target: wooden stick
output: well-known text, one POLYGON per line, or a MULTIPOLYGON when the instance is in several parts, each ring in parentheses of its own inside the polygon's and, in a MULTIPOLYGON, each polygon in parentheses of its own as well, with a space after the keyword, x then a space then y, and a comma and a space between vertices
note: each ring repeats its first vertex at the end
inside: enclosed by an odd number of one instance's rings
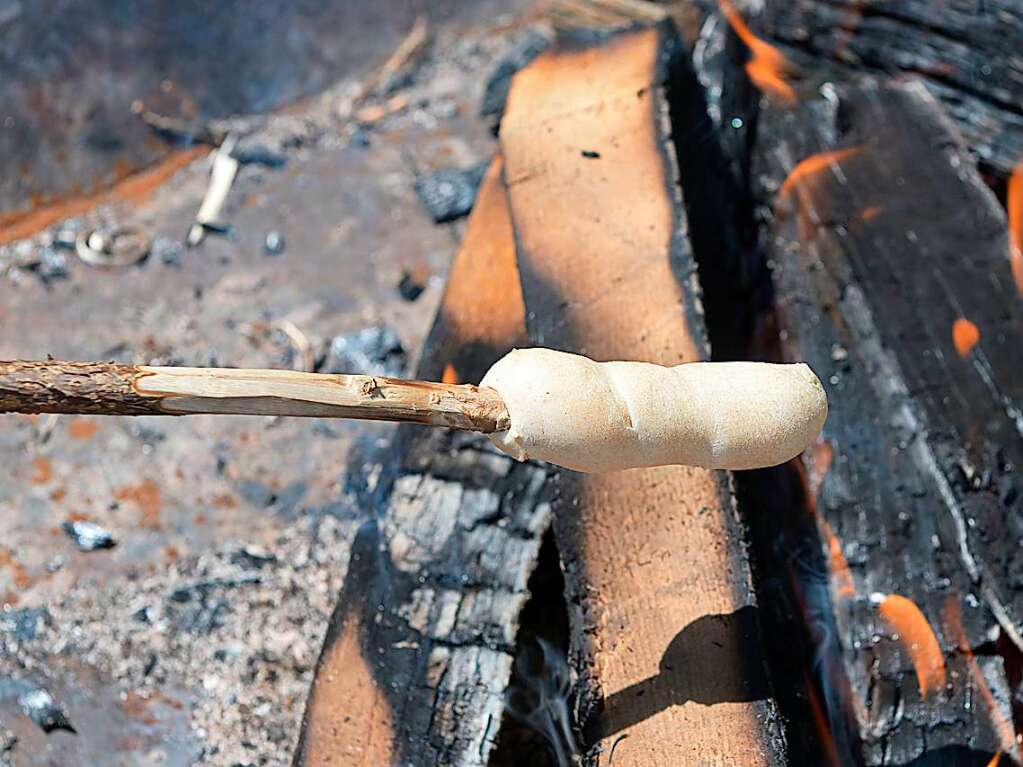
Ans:
POLYGON ((0 412, 125 415, 239 414, 345 418, 412 422, 486 433, 506 430, 510 424, 508 412, 498 393, 491 388, 360 375, 304 373, 292 371, 140 366, 103 363, 0 361, 0 412))

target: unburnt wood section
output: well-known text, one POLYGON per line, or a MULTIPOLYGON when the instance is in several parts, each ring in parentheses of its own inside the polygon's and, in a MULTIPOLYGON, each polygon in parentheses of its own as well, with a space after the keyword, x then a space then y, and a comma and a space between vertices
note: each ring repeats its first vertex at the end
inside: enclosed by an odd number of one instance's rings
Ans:
MULTIPOLYGON (((296 765, 485 765, 501 722, 520 612, 549 518, 549 506, 540 500, 547 470, 533 463, 517 463, 493 449, 485 439, 414 427, 401 430, 396 441, 397 468, 376 520, 367 523, 356 537, 349 571, 323 649, 308 702, 296 765)), ((478 380, 495 360, 524 339, 523 310, 499 159, 488 170, 462 246, 454 260, 440 313, 424 349, 419 375, 478 380)))
MULTIPOLYGON (((1011 277, 1004 214, 975 171, 953 124, 921 83, 842 89, 793 109, 761 112, 754 166, 759 201, 772 213, 766 255, 774 264, 777 310, 786 357, 808 361, 828 387, 831 407, 821 446, 804 454, 805 476, 830 572, 831 589, 810 610, 830 609, 837 634, 819 647, 818 664, 830 664, 834 652, 848 682, 848 690, 832 690, 827 703, 847 707, 862 753, 842 756, 871 765, 985 763, 998 750, 1017 758, 1009 699, 1018 681, 1011 659, 1018 658, 1023 610, 1019 467, 1023 464, 1020 411, 1023 394, 1023 304, 1011 277), (912 600, 922 620, 900 600, 881 602, 892 594, 912 600)), ((771 498, 752 499, 749 514, 770 512, 771 498)))
MULTIPOLYGON (((573 631, 573 656, 592 705, 584 715, 590 755, 604 763, 615 741, 614 764, 770 765, 780 763, 783 751, 757 641, 756 610, 727 474, 690 468, 668 467, 597 475, 559 472, 552 484, 555 529, 565 569, 573 631)), ((514 79, 500 134, 530 341, 603 359, 629 359, 671 364, 707 358, 708 351, 670 140, 664 85, 669 76, 689 77, 674 32, 666 25, 596 40, 566 40, 538 58, 514 79)))
POLYGON ((1014 0, 987 0, 980 2, 913 0, 885 0, 879 3, 862 0, 770 0, 764 6, 763 28, 770 38, 835 64, 843 73, 909 73, 925 82, 929 90, 940 98, 981 160, 1002 172, 1008 172, 1023 156, 1023 60, 1018 53, 1023 47, 1023 7, 1014 0))

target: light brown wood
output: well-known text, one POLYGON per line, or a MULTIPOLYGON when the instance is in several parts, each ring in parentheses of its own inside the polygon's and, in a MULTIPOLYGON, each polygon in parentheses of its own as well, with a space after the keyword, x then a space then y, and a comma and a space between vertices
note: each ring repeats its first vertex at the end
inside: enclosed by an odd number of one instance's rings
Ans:
POLYGON ((435 357, 424 361, 420 374, 453 382, 478 382, 489 367, 505 350, 529 344, 525 332, 525 313, 515 258, 514 237, 508 210, 507 194, 503 184, 503 159, 499 154, 493 160, 481 184, 477 199, 467 225, 463 245, 454 255, 439 314, 428 345, 435 357))
MULTIPOLYGON (((602 700, 586 729, 597 733, 603 766, 615 741, 614 765, 740 765, 757 767, 781 763, 783 750, 757 644, 754 597, 727 474, 679 466, 596 475, 561 472, 556 479, 554 523, 571 599, 579 607, 574 617, 575 650, 584 676, 602 700)), ((501 136, 530 341, 599 359, 633 359, 669 365, 708 358, 693 259, 687 245, 662 92, 663 63, 670 60, 671 33, 662 27, 619 34, 598 47, 566 44, 539 57, 513 80, 501 136)))
POLYGON ((126 415, 232 414, 364 419, 418 423, 486 433, 508 428, 507 408, 494 390, 472 386, 359 375, 305 373, 293 371, 141 366, 95 363, 13 361, 0 363, 0 413, 64 413, 126 415))

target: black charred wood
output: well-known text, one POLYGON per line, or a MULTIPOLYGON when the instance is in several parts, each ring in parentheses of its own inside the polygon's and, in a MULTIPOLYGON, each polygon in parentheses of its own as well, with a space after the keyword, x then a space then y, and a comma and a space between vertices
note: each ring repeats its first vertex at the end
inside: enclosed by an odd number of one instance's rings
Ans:
POLYGON ((963 646, 993 648, 992 638, 1018 646, 1023 625, 1023 529, 1018 472, 1023 463, 1023 306, 1010 273, 1004 213, 981 179, 941 105, 920 82, 879 87, 840 87, 794 110, 766 109, 760 113, 753 167, 757 198, 770 229, 763 243, 772 264, 784 358, 807 361, 827 385, 831 409, 821 446, 803 456, 804 470, 823 545, 830 546, 832 616, 838 632, 836 645, 848 682, 847 706, 867 765, 935 764, 958 748, 980 764, 998 750, 1012 750, 1011 682, 1001 653, 980 649, 974 666, 963 646), (878 614, 877 598, 892 593, 912 599, 927 618, 942 650, 947 685, 923 696, 906 640, 878 614), (960 355, 953 341, 953 323, 965 318, 980 331, 977 345, 960 355), (788 177, 800 161, 819 153, 848 150, 814 172, 788 177), (852 586, 840 575, 846 560, 852 586), (950 610, 961 614, 961 632, 950 610))
POLYGON ((867 3, 862 0, 768 0, 762 21, 769 38, 835 64, 847 73, 861 71, 912 75, 921 79, 932 93, 942 100, 980 161, 1004 173, 1023 158, 1023 10, 1023 6, 1015 0, 999 0, 934 2, 930 0, 885 0, 867 3))

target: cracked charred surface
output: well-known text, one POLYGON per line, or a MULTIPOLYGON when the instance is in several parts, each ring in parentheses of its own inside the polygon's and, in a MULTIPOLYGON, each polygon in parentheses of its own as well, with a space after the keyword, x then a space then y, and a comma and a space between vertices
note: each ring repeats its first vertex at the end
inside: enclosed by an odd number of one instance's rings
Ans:
MULTIPOLYGON (((773 765, 783 762, 785 746, 778 730, 774 702, 765 685, 752 587, 728 474, 687 467, 675 466, 588 475, 561 470, 552 482, 555 531, 564 565, 572 630, 572 660, 583 679, 582 721, 590 763, 603 762, 614 747, 614 764, 773 765)), ((666 25, 602 38, 570 39, 539 57, 513 80, 501 133, 530 342, 602 359, 627 359, 671 365, 710 357, 686 221, 680 197, 664 87, 669 78, 691 83, 692 75, 673 30, 666 25)), ((698 129, 677 144, 692 157, 705 152, 698 129)), ((680 135, 704 122, 676 126, 680 135)))
POLYGON ((838 76, 854 76, 858 73, 909 73, 921 79, 930 91, 944 103, 970 145, 983 162, 1007 174, 1023 155, 1023 62, 1017 54, 1023 45, 1023 10, 1015 0, 987 0, 983 2, 929 2, 925 0, 892 0, 882 3, 866 3, 861 0, 771 0, 765 4, 763 27, 771 38, 835 65, 838 76))
POLYGON ((1023 456, 1020 422, 1023 309, 1010 272, 1004 214, 974 169, 951 122, 920 83, 836 90, 832 98, 807 102, 795 111, 761 111, 754 163, 758 199, 772 223, 766 253, 773 265, 785 357, 808 361, 827 386, 831 408, 821 447, 804 456, 822 535, 827 545, 838 652, 850 685, 854 722, 867 765, 905 765, 919 759, 952 758, 951 749, 973 750, 980 764, 998 750, 1014 753, 1009 679, 1003 658, 993 654, 973 664, 966 645, 978 648, 1000 633, 1004 641, 1018 642, 1023 607, 1019 477, 1023 456), (884 621, 870 598, 873 593, 903 595, 919 606, 937 637, 948 684, 924 697, 914 670, 911 647, 884 621), (979 327, 980 339, 973 349, 958 355, 953 342, 953 322, 965 316, 979 327), (822 163, 817 173, 789 174, 806 157, 854 146, 863 150, 822 163), (949 605, 961 605, 962 629, 949 619, 949 605), (776 194, 787 177, 789 192, 776 194))
MULTIPOLYGON (((548 471, 536 463, 518 463, 497 451, 482 436, 403 428, 395 441, 399 467, 381 503, 380 517, 362 528, 354 545, 349 574, 330 625, 306 711, 297 764, 485 765, 501 724, 505 691, 511 671, 519 614, 528 596, 527 586, 551 512, 542 495, 548 471)), ((455 258, 437 321, 426 342, 419 375, 478 381, 493 362, 524 339, 523 310, 499 157, 487 173, 463 243, 455 258)))

